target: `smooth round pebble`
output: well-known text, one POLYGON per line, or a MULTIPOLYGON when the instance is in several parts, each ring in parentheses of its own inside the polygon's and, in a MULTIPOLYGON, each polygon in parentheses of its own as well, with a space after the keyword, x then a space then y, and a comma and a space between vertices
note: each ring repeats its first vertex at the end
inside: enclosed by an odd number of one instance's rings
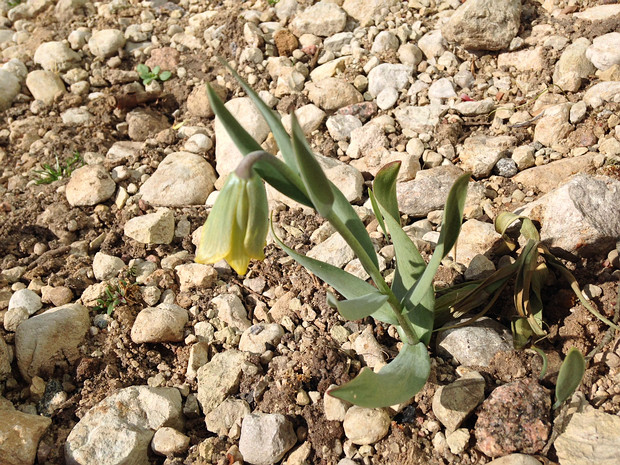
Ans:
POLYGON ((33 291, 29 289, 22 289, 15 292, 10 298, 8 306, 9 310, 16 307, 21 307, 27 310, 28 314, 32 315, 42 308, 42 304, 41 299, 38 294, 33 291))
POLYGON ((348 409, 344 419, 343 425, 345 433, 348 439, 355 444, 360 445, 366 445, 373 444, 381 439, 388 433, 390 424, 390 418, 386 411, 382 409, 372 409, 355 406, 348 409))
POLYGON ((184 434, 173 428, 169 427, 162 427, 156 431, 151 442, 151 448, 157 454, 166 456, 180 454, 184 452, 189 448, 190 438, 184 434))

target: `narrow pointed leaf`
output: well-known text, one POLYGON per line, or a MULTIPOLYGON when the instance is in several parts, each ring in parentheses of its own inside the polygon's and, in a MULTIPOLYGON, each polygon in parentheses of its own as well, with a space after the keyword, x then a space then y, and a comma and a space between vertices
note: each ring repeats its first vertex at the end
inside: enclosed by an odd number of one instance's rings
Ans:
POLYGON ((401 161, 395 161, 387 164, 380 169, 373 182, 373 191, 376 197, 377 202, 385 209, 387 213, 393 217, 396 221, 400 221, 400 216, 396 193, 396 183, 399 170, 401 165, 401 161))
POLYGON ((445 206, 441 233, 436 247, 432 257, 424 272, 413 288, 411 288, 407 294, 406 299, 409 300, 412 307, 416 307, 427 293, 442 259, 445 257, 455 244, 461 229, 462 220, 468 185, 470 178, 470 174, 464 174, 457 179, 450 190, 445 206))
POLYGON ((298 169, 307 192, 318 213, 327 218, 333 209, 334 201, 334 197, 330 183, 325 173, 319 164, 316 158, 308 146, 300 126, 293 112, 292 117, 293 149, 298 169))
MULTIPOLYGON (((272 226, 272 233, 279 246, 291 257, 296 261, 325 282, 330 285, 347 299, 354 299, 360 296, 372 293, 378 291, 375 287, 351 274, 346 272, 341 269, 321 261, 299 254, 284 244, 275 234, 272 226)), ((398 323, 390 306, 386 303, 371 315, 374 319, 393 325, 397 325, 398 323)))
POLYGON ((368 368, 364 368, 356 378, 342 386, 330 391, 328 394, 366 408, 375 408, 386 407, 408 401, 424 386, 430 373, 430 359, 425 344, 421 342, 414 345, 406 343, 395 359, 375 373, 368 368))
MULTIPOLYGON (((281 192, 294 200, 307 206, 312 206, 312 203, 306 194, 301 181, 295 182, 295 174, 288 165, 282 162, 273 162, 280 166, 276 168, 267 163, 259 162, 256 165, 255 170, 265 181, 281 192)), ((235 145, 244 156, 252 152, 263 150, 258 142, 254 140, 228 110, 217 94, 210 85, 207 85, 207 95, 211 106, 214 112, 218 117, 235 145)))
POLYGON ((569 351, 565 359, 560 368, 556 385, 555 393, 556 399, 553 409, 557 408, 566 400, 570 397, 580 384, 584 374, 586 366, 584 357, 579 350, 573 347, 569 351))
POLYGON ((375 292, 351 299, 338 301, 334 294, 328 293, 327 298, 328 305, 336 308, 341 315, 348 320, 359 320, 371 315, 382 307, 387 301, 389 297, 376 291, 375 292))
POLYGON ((513 336, 513 345, 516 350, 524 349, 530 342, 535 333, 532 330, 527 318, 519 318, 511 323, 511 327, 513 336))
POLYGON ((385 224, 382 213, 381 214, 379 205, 372 189, 369 189, 368 191, 372 209, 375 216, 384 235, 387 239, 388 235, 388 231, 385 224))
POLYGON ((280 116, 269 107, 252 88, 238 74, 225 60, 220 59, 220 62, 230 71, 233 76, 239 83, 260 112, 270 128, 286 163, 292 168, 294 172, 298 172, 297 167, 292 148, 291 139, 282 124, 280 116))

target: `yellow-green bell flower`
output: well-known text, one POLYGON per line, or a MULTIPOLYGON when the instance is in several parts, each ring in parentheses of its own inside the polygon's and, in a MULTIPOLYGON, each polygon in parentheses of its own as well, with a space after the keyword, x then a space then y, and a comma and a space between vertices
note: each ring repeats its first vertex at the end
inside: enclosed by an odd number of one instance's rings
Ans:
POLYGON ((263 259, 269 223, 269 214, 265 187, 261 178, 254 173, 249 174, 247 179, 233 172, 229 176, 212 209, 203 228, 201 239, 195 259, 197 263, 212 264, 224 258, 238 274, 242 275, 246 273, 250 259, 263 259))

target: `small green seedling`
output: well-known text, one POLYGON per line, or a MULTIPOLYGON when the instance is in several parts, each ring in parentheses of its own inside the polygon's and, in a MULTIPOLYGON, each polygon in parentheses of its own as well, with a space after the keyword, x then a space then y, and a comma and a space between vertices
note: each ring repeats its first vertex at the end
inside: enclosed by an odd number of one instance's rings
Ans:
POLYGON ((74 170, 84 165, 84 161, 79 152, 76 151, 71 158, 67 159, 64 163, 61 164, 57 155, 55 157, 55 165, 53 166, 49 164, 43 164, 43 169, 39 170, 33 170, 34 174, 38 176, 36 183, 37 185, 44 184, 50 184, 61 179, 69 177, 74 170))
POLYGON ((161 67, 156 66, 151 69, 147 65, 143 64, 139 64, 136 69, 142 81, 145 86, 149 84, 154 80, 167 81, 173 74, 169 71, 161 71, 161 67))
POLYGON ((124 279, 120 279, 117 284, 107 286, 105 292, 105 296, 96 300, 97 304, 94 308, 96 312, 101 312, 105 311, 110 316, 119 305, 125 305, 130 304, 133 300, 131 296, 132 287, 136 287, 135 283, 131 283, 124 279))
POLYGON ((17 6, 22 3, 21 0, 7 0, 6 2, 9 8, 10 9, 11 9, 17 6))

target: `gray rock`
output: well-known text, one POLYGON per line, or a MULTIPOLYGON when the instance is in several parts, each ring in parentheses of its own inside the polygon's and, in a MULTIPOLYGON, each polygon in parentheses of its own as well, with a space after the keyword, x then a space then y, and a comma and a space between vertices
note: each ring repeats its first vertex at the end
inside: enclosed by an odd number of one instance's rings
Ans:
MULTIPOLYGON (((0 381, 3 381, 11 375, 11 353, 8 346, 4 340, 4 337, 0 335, 0 381)), ((5 315, 5 321, 6 319, 6 313, 5 315)), ((0 449, 1 450, 2 445, 0 449)))
POLYGON ((65 444, 65 458, 67 463, 78 464, 103 463, 107 465, 145 465, 149 463, 148 448, 155 431, 163 427, 171 427, 179 430, 183 428, 182 401, 179 391, 174 388, 159 388, 144 386, 132 386, 120 390, 104 399, 88 411, 73 428, 65 444))
POLYGON ((495 105, 493 101, 489 99, 475 101, 467 102, 469 101, 461 102, 457 103, 454 108, 458 113, 464 116, 470 116, 483 115, 488 114, 495 109, 495 105))
POLYGON ((7 407, 0 407, 0 414, 2 417, 0 424, 0 455, 3 459, 3 463, 7 465, 29 465, 34 464, 37 456, 37 450, 41 439, 48 429, 52 422, 51 418, 43 416, 30 414, 22 412, 13 408, 9 401, 7 407))
POLYGON ((280 414, 253 413, 245 416, 242 423, 241 434, 239 441, 239 450, 243 458, 244 462, 254 465, 271 465, 280 461, 284 456, 297 442, 297 438, 292 424, 287 418, 280 414))
POLYGON ((323 402, 325 417, 328 421, 344 421, 347 410, 351 407, 350 403, 341 399, 329 395, 329 390, 338 386, 334 385, 331 385, 326 392, 324 396, 323 402))
POLYGON ((380 31, 375 38, 372 45, 371 49, 371 53, 376 54, 388 52, 394 52, 399 48, 400 42, 397 36, 391 32, 387 31, 380 31))
POLYGON ((390 425, 390 417, 384 409, 373 409, 360 407, 354 405, 347 410, 343 424, 344 431, 346 436, 353 444, 362 445, 374 444, 381 439, 388 433, 390 425))
POLYGON ((507 158, 502 158, 495 164, 494 171, 497 175, 508 178, 514 176, 518 173, 518 167, 515 161, 511 158, 505 157, 507 158))
POLYGON ((205 289, 211 287, 216 282, 218 274, 213 266, 209 265, 194 263, 187 263, 175 267, 175 270, 179 279, 180 287, 181 292, 186 292, 195 289, 205 289))
POLYGON ((418 106, 410 106, 397 108, 394 112, 394 116, 403 129, 405 129, 420 133, 430 132, 438 125, 440 117, 444 114, 447 109, 445 106, 430 104, 432 105, 418 106))
POLYGON ((398 183, 396 187, 400 211, 406 214, 417 217, 425 217, 430 211, 442 209, 448 196, 448 193, 453 184, 463 171, 456 167, 452 166, 440 166, 432 169, 419 171, 414 180, 398 183))
POLYGON ((342 7, 347 13, 350 16, 359 22, 362 27, 368 26, 374 24, 380 24, 389 13, 390 12, 390 8, 398 4, 398 0, 345 0, 342 7))
POLYGON ((491 461, 486 465, 542 465, 542 463, 533 457, 528 455, 522 454, 511 454, 491 461))
POLYGON ((114 55, 125 45, 126 41, 124 34, 120 30, 114 29, 107 29, 94 32, 88 42, 89 49, 92 54, 98 57, 106 58, 114 55))
POLYGON ((5 330, 15 332, 17 328, 21 323, 29 318, 29 313, 27 309, 22 307, 13 307, 6 311, 4 315, 4 322, 3 320, 5 330))
POLYGON ((216 179, 216 174, 209 162, 199 155, 187 152, 173 152, 164 159, 150 178, 141 186, 140 191, 143 200, 153 205, 176 207, 191 205, 204 205, 209 194, 213 191, 216 179))
POLYGON ((79 63, 82 58, 65 43, 58 41, 41 43, 34 53, 34 62, 41 65, 44 70, 51 71, 56 73, 65 71, 79 63))
POLYGON ((248 365, 247 356, 244 352, 232 349, 224 352, 215 354, 210 361, 199 369, 197 375, 197 397, 204 414, 207 415, 223 402, 228 396, 235 393, 238 389, 242 373, 246 365, 248 365))
POLYGON ((8 308, 10 310, 14 308, 20 307, 28 311, 28 315, 32 315, 42 308, 42 302, 40 296, 33 291, 29 289, 21 289, 13 293, 9 301, 8 308))
POLYGON ((442 34, 448 41, 457 43, 468 49, 477 50, 501 50, 507 48, 518 32, 520 27, 521 5, 521 0, 470 0, 459 7, 442 29, 442 34))
POLYGON ((446 42, 440 30, 434 30, 429 32, 420 38, 417 45, 423 52, 427 59, 432 60, 442 55, 446 50, 446 42))
POLYGON ((377 97, 381 91, 387 88, 393 88, 398 91, 404 88, 409 84, 409 80, 414 74, 414 70, 412 66, 403 64, 394 64, 384 63, 373 68, 368 74, 368 91, 373 97, 377 97))
POLYGON ((573 17, 584 20, 591 21, 600 21, 609 19, 614 16, 620 14, 620 5, 616 4, 602 4, 592 7, 588 8, 583 11, 574 13, 573 17))
POLYGON ((332 35, 343 31, 346 25, 346 13, 337 5, 333 3, 323 2, 319 2, 308 8, 302 12, 297 14, 290 24, 290 30, 298 37, 304 34, 311 34, 322 37, 328 37, 332 35))
POLYGON ((595 68, 591 61, 587 58, 586 51, 590 45, 590 41, 585 38, 578 38, 575 42, 567 47, 562 54, 556 65, 553 77, 553 83, 568 92, 577 92, 581 86, 583 79, 586 79, 589 75, 594 73, 595 68))
POLYGON ((247 312, 240 298, 234 294, 221 294, 212 299, 212 304, 216 311, 218 318, 229 326, 237 328, 243 331, 251 327, 251 323, 247 317, 247 312))
POLYGON ((322 109, 328 111, 337 110, 348 105, 362 102, 363 98, 359 91, 352 85, 345 81, 344 79, 332 77, 333 78, 327 78, 317 82, 311 82, 305 85, 308 92, 308 98, 316 105, 322 109))
POLYGON ((227 436, 233 440, 239 438, 241 430, 241 425, 244 417, 251 413, 249 405, 245 400, 239 399, 228 398, 213 410, 207 414, 205 419, 207 430, 222 436, 227 436))
POLYGON ((163 303, 156 307, 149 307, 142 310, 138 313, 131 330, 131 337, 133 342, 137 344, 142 343, 177 342, 182 341, 184 337, 184 328, 189 318, 188 311, 178 306, 179 305, 163 303))
POLYGON ((465 271, 464 276, 466 280, 472 280, 483 279, 491 275, 496 269, 494 263, 485 256, 481 254, 478 254, 473 257, 469 265, 465 271))
POLYGON ((448 433, 454 431, 461 426, 463 422, 484 399, 485 380, 478 372, 471 372, 466 374, 452 383, 438 388, 433 398, 432 405, 433 412, 439 421, 445 426, 448 433))
POLYGON ((167 244, 171 243, 174 237, 174 213, 170 210, 164 208, 152 213, 132 218, 125 223, 124 230, 124 234, 129 237, 143 244, 167 244))
POLYGON ((356 116, 350 115, 340 115, 336 114, 328 118, 326 122, 326 126, 329 133, 332 138, 337 141, 345 141, 349 139, 353 130, 362 127, 362 122, 356 116))
POLYGON ((576 413, 572 416, 566 429, 556 440, 554 444, 561 464, 566 465, 615 465, 618 461, 617 456, 620 449, 620 417, 597 410, 592 410, 582 413, 576 413))
POLYGON ((548 391, 534 379, 527 378, 512 382, 496 388, 483 403, 479 411, 475 427, 475 434, 478 448, 486 455, 490 457, 499 457, 515 452, 521 452, 532 454, 539 452, 546 444, 551 427, 549 419, 550 414, 551 400, 548 391))
POLYGON ((484 178, 488 177, 498 161, 507 155, 517 142, 515 138, 511 136, 502 136, 490 137, 483 135, 468 137, 464 142, 462 151, 460 154, 463 168, 467 171, 471 172, 475 178, 484 178))
POLYGON ((572 104, 568 103, 556 105, 544 109, 544 115, 538 121, 535 128, 534 136, 534 140, 548 147, 565 140, 568 135, 574 128, 569 122, 570 110, 572 104))
MULTIPOLYGON (((269 127, 254 105, 248 97, 232 99, 225 104, 226 107, 248 133, 259 143, 263 143, 270 131, 269 127)), ((216 145, 216 169, 220 176, 225 176, 235 170, 243 156, 239 151, 226 131, 220 120, 216 116, 214 126, 216 145)))
POLYGON ((620 103, 620 81, 610 81, 608 82, 600 82, 589 88, 585 93, 582 100, 589 106, 593 108, 597 108, 607 102, 620 103))
POLYGON ((592 44, 587 49, 586 56, 597 69, 606 70, 615 64, 620 64, 620 32, 612 32, 595 38, 592 44))
POLYGON ((516 213, 527 216, 541 224, 540 236, 542 240, 557 253, 584 257, 606 253, 612 248, 620 234, 620 218, 616 211, 620 201, 620 181, 607 177, 596 177, 580 173, 560 187, 522 208, 518 209, 516 213))
POLYGON ((4 69, 0 69, 0 80, 3 84, 0 87, 0 111, 3 111, 11 107, 12 103, 19 92, 21 87, 19 80, 15 75, 4 69))
POLYGON ((88 309, 81 304, 71 304, 54 308, 23 322, 19 325, 15 334, 15 349, 18 366, 23 377, 28 380, 35 376, 45 377, 53 372, 56 363, 60 361, 73 360, 80 355, 77 348, 82 342, 90 325, 88 309))
POLYGON ((93 271, 96 279, 103 281, 118 276, 119 272, 123 269, 125 265, 122 259, 98 251, 93 258, 93 271))
POLYGON ((283 328, 278 323, 261 323, 263 322, 251 326, 244 331, 239 342, 239 349, 243 351, 259 354, 263 354, 267 350, 269 346, 276 347, 284 334, 283 328))
MULTIPOLYGON (((443 357, 450 356, 462 365, 487 367, 494 356, 499 352, 512 350, 512 336, 509 330, 505 328, 499 323, 487 317, 483 317, 474 322, 462 327, 439 332, 436 344, 437 353, 443 357)), ((467 317, 460 321, 467 321, 467 317)))
POLYGON ((65 192, 68 203, 73 206, 89 206, 96 205, 107 200, 112 197, 116 189, 116 185, 103 165, 95 164, 97 165, 86 165, 79 168, 72 173, 65 192))
POLYGON ((50 71, 40 70, 36 70, 29 73, 26 79, 26 86, 35 99, 43 101, 47 105, 53 103, 54 99, 57 94, 64 94, 66 91, 64 84, 58 75, 50 71))
POLYGON ((143 141, 149 138, 154 137, 160 132, 170 127, 167 117, 161 113, 149 108, 138 108, 128 113, 126 117, 126 121, 128 125, 128 134, 131 139, 137 141, 143 141))
POLYGON ((457 97, 454 87, 453 83, 447 78, 440 78, 432 83, 428 90, 428 94, 429 98, 438 99, 447 99, 457 97))
POLYGON ((326 240, 315 246, 307 253, 308 257, 325 262, 334 266, 341 268, 347 263, 355 258, 355 254, 339 233, 335 233, 326 240))
POLYGON ((167 456, 177 455, 186 452, 189 447, 190 441, 190 437, 171 427, 162 427, 155 432, 151 442, 151 449, 157 454, 167 456))

